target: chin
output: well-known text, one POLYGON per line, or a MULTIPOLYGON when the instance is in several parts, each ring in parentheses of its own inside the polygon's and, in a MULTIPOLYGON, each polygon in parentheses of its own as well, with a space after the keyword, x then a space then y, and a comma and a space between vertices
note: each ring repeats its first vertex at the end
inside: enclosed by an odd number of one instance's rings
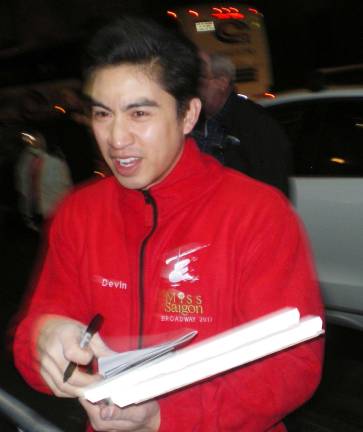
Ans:
POLYGON ((116 178, 118 181, 124 188, 133 190, 146 189, 148 188, 148 183, 135 180, 122 178, 121 180, 117 175, 116 178))

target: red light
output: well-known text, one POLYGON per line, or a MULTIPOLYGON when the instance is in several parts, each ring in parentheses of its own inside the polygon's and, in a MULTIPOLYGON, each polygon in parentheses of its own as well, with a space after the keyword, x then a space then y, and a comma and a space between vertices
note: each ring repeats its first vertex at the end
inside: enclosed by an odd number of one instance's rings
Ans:
POLYGON ((250 8, 248 8, 248 11, 254 14, 258 14, 259 13, 256 9, 250 8))
POLYGON ((230 13, 230 9, 226 8, 227 7, 223 7, 221 8, 223 12, 228 13, 230 13))
POLYGON ((231 13, 229 14, 232 19, 245 19, 245 15, 241 13, 231 13))
POLYGON ((265 91, 264 96, 268 98, 275 99, 276 97, 275 95, 271 93, 266 92, 265 91))
POLYGON ((234 7, 229 7, 230 11, 233 13, 239 13, 239 9, 238 9, 234 7))
POLYGON ((210 15, 213 16, 211 17, 222 20, 224 19, 227 19, 226 14, 220 13, 214 13, 210 15))
POLYGON ((221 9, 214 7, 213 6, 212 10, 220 14, 224 13, 223 12, 222 9, 221 9))
POLYGON ((171 17, 176 19, 177 18, 177 14, 175 12, 171 11, 168 10, 167 13, 167 15, 171 17))
POLYGON ((244 19, 245 17, 246 16, 240 13, 214 13, 210 15, 214 18, 222 20, 231 19, 244 19))
POLYGON ((199 17, 199 13, 197 11, 189 9, 188 12, 188 14, 192 16, 199 17))

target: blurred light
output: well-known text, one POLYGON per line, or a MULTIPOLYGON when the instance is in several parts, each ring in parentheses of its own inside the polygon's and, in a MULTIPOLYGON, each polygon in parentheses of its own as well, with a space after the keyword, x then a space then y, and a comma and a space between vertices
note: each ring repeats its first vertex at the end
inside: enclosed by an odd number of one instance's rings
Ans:
POLYGON ((24 132, 21 132, 21 134, 22 138, 26 140, 26 141, 31 140, 29 141, 34 141, 35 143, 36 139, 33 135, 32 135, 28 133, 24 132))
POLYGON ((346 164, 346 160, 342 158, 337 157, 333 157, 329 160, 332 162, 338 164, 346 164))
POLYGON ((107 175, 100 171, 93 171, 94 174, 103 178, 107 177, 105 176, 107 175))
POLYGON ((245 17, 246 16, 240 13, 214 13, 210 15, 217 19, 223 20, 228 19, 244 19, 245 17))
POLYGON ((275 99, 276 97, 277 96, 271 93, 265 92, 263 95, 263 96, 268 98, 275 99))
POLYGON ((177 18, 177 14, 175 12, 171 11, 168 10, 167 13, 167 15, 171 17, 176 19, 177 18))
POLYGON ((243 99, 248 99, 248 96, 244 94, 238 93, 238 96, 245 98, 243 99))
POLYGON ((235 13, 239 13, 239 9, 238 9, 234 7, 229 7, 230 11, 235 13))
POLYGON ((258 14, 259 13, 256 9, 252 8, 248 8, 248 11, 254 14, 258 14))
POLYGON ((237 12, 239 13, 231 13, 229 14, 231 18, 236 19, 245 19, 245 15, 241 13, 237 12))
POLYGON ((199 13, 197 11, 190 9, 188 10, 188 14, 196 17, 199 17, 199 13))
POLYGON ((223 13, 222 9, 221 9, 214 7, 213 6, 212 10, 218 13, 222 14, 223 13))
POLYGON ((64 114, 66 114, 66 110, 62 107, 58 105, 54 105, 53 107, 54 109, 59 111, 63 113, 64 114))
POLYGON ((223 12, 228 13, 230 13, 231 12, 229 8, 223 7, 221 8, 223 12))

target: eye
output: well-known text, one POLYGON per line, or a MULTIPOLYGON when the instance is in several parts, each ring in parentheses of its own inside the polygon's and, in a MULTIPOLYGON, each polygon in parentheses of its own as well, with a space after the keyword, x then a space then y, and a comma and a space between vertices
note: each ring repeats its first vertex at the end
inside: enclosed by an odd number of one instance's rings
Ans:
POLYGON ((92 110, 92 118, 97 120, 101 120, 105 119, 111 115, 109 111, 99 108, 95 107, 92 110))
POLYGON ((133 117, 138 118, 143 118, 149 115, 149 113, 143 110, 137 110, 132 113, 132 115, 133 117))

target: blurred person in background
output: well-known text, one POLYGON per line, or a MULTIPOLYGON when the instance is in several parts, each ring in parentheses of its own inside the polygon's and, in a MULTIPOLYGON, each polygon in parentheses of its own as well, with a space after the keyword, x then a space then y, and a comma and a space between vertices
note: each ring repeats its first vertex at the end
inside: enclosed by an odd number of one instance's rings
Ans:
POLYGON ((235 66, 229 58, 221 54, 211 54, 201 51, 200 56, 202 60, 202 71, 200 87, 200 95, 203 105, 203 111, 193 135, 202 150, 214 156, 227 166, 238 170, 256 179, 267 183, 281 190, 285 195, 289 196, 289 177, 291 170, 291 164, 290 145, 287 137, 279 125, 257 104, 236 93, 234 87, 236 72, 235 66))
POLYGON ((94 178, 95 160, 95 143, 90 130, 90 126, 84 111, 84 105, 75 89, 65 87, 59 91, 59 96, 54 98, 37 89, 28 89, 23 96, 21 106, 22 122, 25 129, 28 128, 41 131, 46 135, 48 144, 50 144, 61 151, 70 170, 72 181, 75 185, 93 179, 94 178))
POLYGON ((44 135, 37 131, 27 131, 21 131, 21 136, 24 143, 24 148, 17 163, 15 171, 16 186, 19 193, 19 210, 27 226, 32 229, 39 230, 44 219, 46 219, 51 215, 59 201, 72 188, 72 182, 69 169, 59 149, 52 148, 52 153, 47 150, 47 144, 44 135))

